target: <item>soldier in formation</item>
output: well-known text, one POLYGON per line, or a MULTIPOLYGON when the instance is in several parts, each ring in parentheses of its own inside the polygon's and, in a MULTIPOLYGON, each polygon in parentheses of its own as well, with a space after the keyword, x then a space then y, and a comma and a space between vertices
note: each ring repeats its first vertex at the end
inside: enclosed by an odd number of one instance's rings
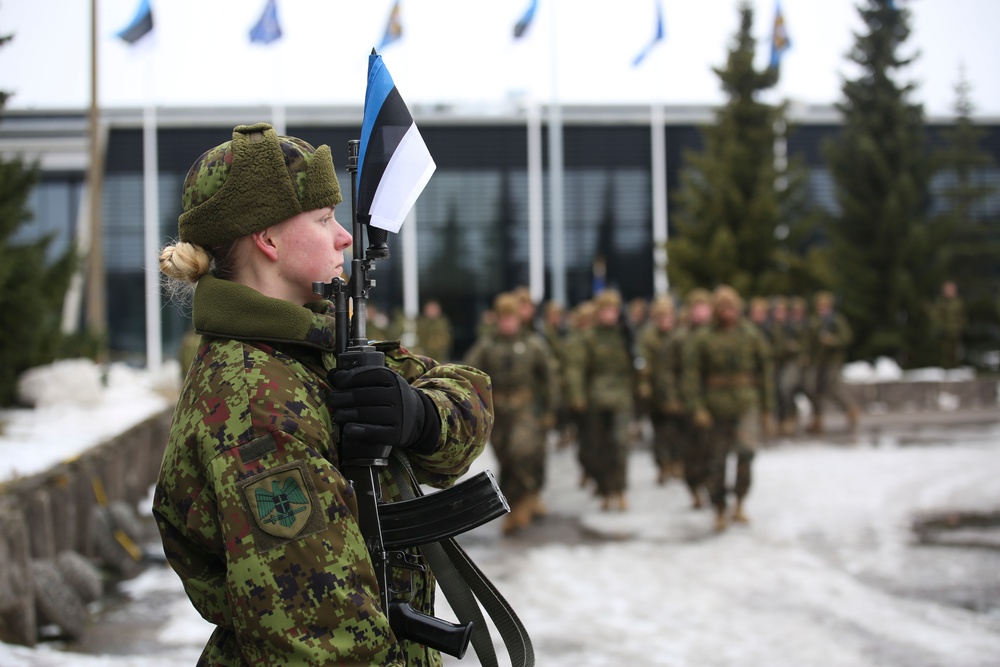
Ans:
POLYGON ((495 420, 490 441, 498 461, 500 486, 511 507, 511 512, 504 518, 503 533, 509 534, 528 526, 534 518, 543 516, 545 512, 541 497, 545 479, 546 459, 546 433, 553 426, 559 388, 558 367, 542 338, 524 326, 520 298, 512 293, 502 293, 495 300, 496 327, 492 335, 478 340, 466 355, 466 364, 487 373, 492 380, 495 420))
POLYGON ((650 324, 640 336, 639 345, 644 361, 640 374, 641 382, 646 388, 639 393, 649 397, 648 410, 653 430, 653 457, 657 472, 657 483, 662 485, 671 477, 680 479, 683 474, 681 429, 683 416, 671 353, 676 331, 676 319, 673 299, 668 294, 655 299, 650 308, 650 324))
POLYGON ((716 512, 716 530, 724 530, 730 521, 747 523, 744 502, 752 483, 751 466, 763 434, 769 430, 769 420, 773 410, 773 371, 767 342, 757 328, 742 317, 742 300, 733 288, 722 285, 713 294, 714 315, 712 324, 701 329, 684 347, 682 392, 695 426, 705 430, 710 462, 708 482, 710 498, 716 512), (731 455, 736 456, 735 507, 730 517, 726 512, 728 501, 727 462, 731 455))
POLYGON ((452 326, 449 318, 443 311, 439 301, 432 299, 425 302, 421 313, 416 322, 416 343, 415 348, 420 354, 445 361, 451 359, 452 335, 452 326))
POLYGON ((626 510, 628 505, 626 497, 628 452, 631 446, 631 427, 634 416, 634 400, 637 384, 634 362, 621 319, 622 300, 617 290, 607 289, 594 298, 595 310, 594 325, 580 336, 578 353, 580 357, 568 366, 569 379, 567 385, 569 404, 574 410, 585 413, 595 465, 589 472, 596 483, 602 509, 626 510))
POLYGON ((846 354, 846 346, 851 342, 852 332, 846 318, 836 310, 834 295, 826 290, 814 294, 814 311, 808 325, 808 359, 806 384, 812 409, 812 419, 807 429, 810 434, 819 434, 823 432, 823 413, 827 404, 834 401, 847 417, 849 431, 853 432, 857 426, 860 411, 842 383, 841 374, 846 354))
POLYGON ((948 280, 942 286, 940 295, 932 304, 930 310, 930 332, 936 347, 937 357, 936 362, 943 368, 948 369, 958 367, 961 357, 962 334, 966 325, 965 307, 958 295, 958 290, 955 282, 948 280))

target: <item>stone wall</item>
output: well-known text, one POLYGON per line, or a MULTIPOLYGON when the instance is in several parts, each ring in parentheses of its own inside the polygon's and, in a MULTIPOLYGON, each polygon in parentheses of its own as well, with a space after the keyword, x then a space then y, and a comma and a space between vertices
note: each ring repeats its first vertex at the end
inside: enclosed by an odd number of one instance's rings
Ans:
POLYGON ((996 377, 984 377, 961 381, 893 381, 869 383, 845 383, 846 388, 863 412, 910 412, 944 410, 1000 408, 998 389, 1000 382, 996 377))
MULTIPOLYGON (((108 525, 102 518, 110 516, 108 509, 116 504, 135 508, 147 495, 156 478, 165 447, 172 410, 166 410, 74 459, 60 463, 45 472, 0 484, 0 641, 34 646, 38 639, 39 615, 37 611, 33 564, 38 561, 49 561, 66 552, 77 553, 105 568, 122 570, 122 562, 106 548, 108 525)), ((133 557, 122 547, 122 556, 126 561, 133 557)))

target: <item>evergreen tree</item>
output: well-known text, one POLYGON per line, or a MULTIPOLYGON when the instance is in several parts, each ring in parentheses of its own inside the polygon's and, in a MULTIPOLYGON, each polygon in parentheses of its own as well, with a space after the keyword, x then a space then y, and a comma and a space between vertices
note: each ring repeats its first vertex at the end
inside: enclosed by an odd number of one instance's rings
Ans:
MULTIPOLYGON (((32 218, 26 202, 39 176, 38 168, 19 159, 0 160, 0 330, 4 333, 0 347, 0 405, 12 405, 16 400, 16 385, 18 376, 30 367, 52 362, 63 350, 65 341, 60 331, 62 303, 75 261, 72 251, 53 262, 47 261, 46 252, 51 239, 47 237, 28 243, 13 243, 16 232, 32 218)), ((0 93, 0 112, 9 97, 9 93, 0 93)), ((0 37, 0 48, 11 39, 10 35, 0 37)))
POLYGON ((726 67, 714 69, 729 100, 716 113, 716 124, 703 128, 704 151, 686 153, 677 200, 679 209, 673 221, 678 231, 667 245, 670 284, 683 293, 696 286, 710 288, 720 283, 729 283, 745 296, 800 292, 815 288, 823 262, 808 263, 802 256, 805 235, 810 223, 804 196, 805 177, 798 161, 792 160, 788 170, 780 173, 775 166, 776 127, 784 128, 784 109, 756 101, 759 93, 774 86, 780 77, 778 68, 754 69, 756 45, 752 36, 753 10, 746 1, 739 6, 740 27, 729 52, 726 67))
MULTIPOLYGON (((970 350, 996 349, 997 342, 995 332, 1000 324, 1000 313, 997 309, 996 295, 1000 293, 1000 219, 984 215, 983 200, 997 192, 997 187, 987 181, 986 171, 996 169, 995 161, 980 145, 986 133, 974 123, 970 86, 962 71, 956 86, 955 126, 941 132, 944 146, 937 155, 940 173, 946 183, 941 193, 947 208, 944 214, 944 223, 951 234, 945 253, 941 253, 944 261, 944 277, 955 280, 967 308, 968 324, 965 338, 970 350)), ((936 291, 926 296, 932 300, 936 295, 936 291)))
POLYGON ((826 145, 826 154, 840 210, 830 222, 829 231, 840 307, 851 322, 855 334, 851 352, 854 358, 894 357, 907 367, 918 364, 927 322, 919 282, 934 273, 936 251, 941 247, 943 228, 927 216, 931 162, 926 150, 923 106, 907 101, 915 85, 895 82, 895 72, 913 62, 898 53, 909 34, 909 10, 898 8, 891 0, 867 0, 857 8, 868 32, 858 35, 848 58, 860 68, 858 77, 843 83, 844 100, 838 106, 845 121, 839 137, 826 145))

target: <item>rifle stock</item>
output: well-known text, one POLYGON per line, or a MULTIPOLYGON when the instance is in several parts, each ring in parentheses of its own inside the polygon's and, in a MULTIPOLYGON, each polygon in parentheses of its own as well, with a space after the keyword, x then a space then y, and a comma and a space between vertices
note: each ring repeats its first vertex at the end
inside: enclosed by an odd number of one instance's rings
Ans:
MULTIPOLYGON (((339 469, 355 490, 359 509, 358 524, 369 552, 378 583, 381 606, 397 639, 411 640, 462 659, 471 641, 473 622, 455 624, 417 611, 405 600, 395 599, 390 584, 392 567, 424 570, 425 566, 401 549, 427 544, 468 531, 509 511, 509 507, 492 474, 487 471, 446 490, 400 502, 382 503, 379 470, 387 467, 391 447, 358 446, 341 441, 339 469)), ((333 298, 336 312, 337 368, 343 369, 385 364, 384 354, 368 344, 366 333, 366 303, 369 289, 376 283, 368 277, 374 266, 374 259, 388 257, 385 231, 369 227, 369 246, 363 259, 359 256, 364 240, 364 228, 357 216, 357 168, 359 140, 348 142, 348 170, 351 175, 353 256, 351 277, 348 283, 337 277, 330 283, 313 283, 314 291, 326 298, 333 298), (348 292, 353 306, 353 316, 348 307, 348 292)))

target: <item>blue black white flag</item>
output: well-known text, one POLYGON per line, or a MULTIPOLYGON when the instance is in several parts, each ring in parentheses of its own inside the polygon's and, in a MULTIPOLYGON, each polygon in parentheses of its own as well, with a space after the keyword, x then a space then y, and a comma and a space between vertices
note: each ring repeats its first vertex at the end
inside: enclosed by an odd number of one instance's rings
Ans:
POLYGON ((658 42, 664 39, 665 35, 665 31, 663 13, 660 0, 656 0, 655 4, 656 12, 656 21, 654 31, 654 35, 652 39, 647 45, 634 59, 632 63, 633 68, 639 66, 652 50, 658 42))
POLYGON ((779 1, 776 8, 771 43, 770 68, 778 68, 784 52, 790 48, 791 44, 787 31, 779 1))
POLYGON ((276 0, 267 0, 262 14, 258 21, 250 31, 250 41, 254 43, 269 44, 281 38, 282 33, 277 14, 276 0))
POLYGON ((523 15, 514 26, 513 35, 515 39, 521 38, 526 33, 532 22, 537 9, 538 0, 531 0, 531 3, 523 15))
POLYGON ((387 46, 401 39, 403 32, 400 4, 400 0, 396 0, 393 5, 390 12, 385 29, 382 40, 377 49, 379 52, 387 46))
POLYGON ((153 30, 153 15, 150 3, 150 0, 140 0, 140 4, 132 21, 124 28, 117 33, 117 36, 129 44, 134 44, 147 34, 153 30))
POLYGON ((380 56, 373 52, 369 57, 368 77, 358 158, 357 214, 359 222, 392 232, 398 232, 403 222, 435 170, 436 166, 409 112, 380 56))

